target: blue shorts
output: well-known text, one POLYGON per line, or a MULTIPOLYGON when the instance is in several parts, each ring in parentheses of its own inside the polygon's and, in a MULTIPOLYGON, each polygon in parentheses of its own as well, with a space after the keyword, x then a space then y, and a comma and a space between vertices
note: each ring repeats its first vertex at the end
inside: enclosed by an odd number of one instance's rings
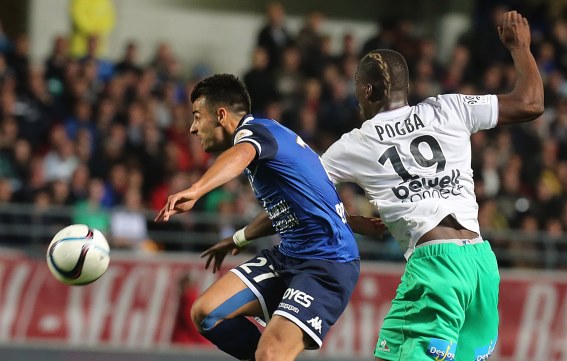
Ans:
POLYGON ((277 247, 261 250, 255 257, 231 270, 250 288, 259 300, 264 315, 263 319, 268 322, 272 315, 278 315, 288 319, 300 327, 314 341, 306 348, 311 349, 318 349, 330 327, 335 323, 346 307, 358 279, 360 271, 360 264, 359 260, 344 263, 334 261, 314 259, 302 259, 284 256, 277 247))

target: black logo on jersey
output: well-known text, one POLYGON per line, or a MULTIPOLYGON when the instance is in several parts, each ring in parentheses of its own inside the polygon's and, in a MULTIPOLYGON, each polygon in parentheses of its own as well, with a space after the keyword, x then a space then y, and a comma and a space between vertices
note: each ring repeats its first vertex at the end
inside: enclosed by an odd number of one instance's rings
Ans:
POLYGON ((442 177, 439 176, 431 178, 422 177, 411 180, 391 189, 396 197, 404 202, 414 202, 429 198, 441 198, 446 199, 452 196, 461 195, 463 186, 459 184, 459 180, 461 172, 457 169, 451 170, 451 176, 447 175, 442 177))
POLYGON ((395 122, 393 125, 389 124, 381 125, 376 125, 375 127, 381 142, 386 135, 388 138, 392 138, 398 135, 405 135, 413 132, 421 128, 426 127, 420 118, 415 113, 414 115, 402 121, 395 122))

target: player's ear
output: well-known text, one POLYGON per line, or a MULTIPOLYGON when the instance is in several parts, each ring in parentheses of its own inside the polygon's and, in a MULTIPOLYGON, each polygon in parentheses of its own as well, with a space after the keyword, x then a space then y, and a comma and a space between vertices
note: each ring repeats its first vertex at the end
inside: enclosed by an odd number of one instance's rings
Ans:
POLYGON ((227 119, 227 111, 225 108, 221 107, 222 108, 218 108, 216 113, 217 119, 217 123, 220 125, 224 125, 224 123, 227 119))
POLYGON ((378 83, 378 84, 374 83, 376 84, 368 84, 368 87, 366 92, 366 96, 369 101, 373 103, 377 102, 382 101, 386 98, 385 88, 384 88, 383 84, 378 83))
POLYGON ((365 87, 365 98, 372 101, 373 95, 373 88, 371 84, 366 84, 365 87))

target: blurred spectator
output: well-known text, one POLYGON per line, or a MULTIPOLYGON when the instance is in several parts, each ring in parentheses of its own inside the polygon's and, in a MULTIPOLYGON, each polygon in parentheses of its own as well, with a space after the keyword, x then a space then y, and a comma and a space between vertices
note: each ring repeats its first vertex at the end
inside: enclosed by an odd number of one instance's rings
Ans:
POLYGON ((79 164, 73 173, 72 177, 70 181, 70 203, 73 204, 84 200, 88 197, 89 189, 89 184, 90 172, 88 167, 84 164, 79 164))
POLYGON ((57 180, 53 182, 52 181, 50 189, 51 203, 58 206, 65 206, 69 204, 70 196, 70 190, 69 183, 65 181, 61 180, 57 180))
POLYGON ((0 53, 5 54, 10 50, 11 45, 10 41, 4 32, 4 29, 2 24, 0 21, 0 53))
MULTIPOLYGON (((103 53, 102 48, 105 45, 101 45, 101 36, 94 34, 89 34, 87 38, 86 53, 83 57, 79 57, 81 63, 92 62, 95 66, 97 70, 96 74, 98 79, 102 81, 107 81, 113 76, 114 70, 114 65, 110 61, 103 58, 101 54, 103 53)), ((74 0, 77 1, 84 1, 82 0, 74 0)))
POLYGON ((482 179, 484 186, 484 195, 491 198, 495 196, 499 192, 500 186, 500 178, 498 170, 497 154, 494 149, 490 148, 490 149, 485 150, 484 155, 482 173, 482 179))
POLYGON ((239 186, 239 182, 237 179, 233 179, 225 184, 221 187, 214 190, 208 193, 205 198, 204 211, 211 213, 218 213, 220 208, 221 204, 226 203, 232 203, 236 197, 239 191, 242 191, 242 187, 239 186))
POLYGON ((60 95, 63 90, 63 83, 65 71, 65 67, 69 59, 68 46, 68 39, 64 36, 57 36, 54 40, 51 52, 45 62, 45 77, 48 82, 48 86, 51 93, 55 95, 60 95))
POLYGON ((135 74, 141 73, 141 67, 138 62, 138 44, 134 41, 129 41, 126 45, 124 54, 122 58, 115 66, 115 71, 119 74, 127 72, 131 72, 135 74))
POLYGON ((319 77, 322 73, 322 68, 325 64, 324 60, 323 45, 323 41, 324 37, 321 31, 322 23, 324 19, 324 15, 320 12, 316 11, 312 11, 307 16, 304 24, 297 36, 296 43, 301 55, 301 63, 302 71, 308 76, 319 77))
POLYGON ((300 103, 304 78, 300 72, 301 59, 300 54, 297 48, 290 46, 284 50, 282 57, 282 66, 276 71, 275 80, 276 89, 280 97, 282 103, 283 111, 288 113, 296 111, 300 103))
MULTIPOLYGON (((54 212, 52 207, 54 206, 52 196, 48 190, 41 190, 35 194, 35 196, 32 213, 25 220, 26 223, 32 225, 29 229, 24 230, 22 239, 26 242, 33 242, 47 244, 51 241, 51 236, 56 233, 62 228, 70 224, 70 219, 66 213, 54 212)), ((66 183, 62 182, 62 186, 66 188, 66 183)))
POLYGON ((84 224, 97 229, 104 234, 108 234, 110 223, 109 215, 107 210, 102 207, 102 200, 104 196, 104 184, 102 180, 94 178, 89 183, 88 197, 85 200, 77 202, 74 207, 73 218, 73 223, 84 224))
POLYGON ((470 49, 471 59, 474 74, 482 74, 487 67, 499 63, 509 63, 511 60, 509 53, 501 43, 496 29, 502 23, 503 15, 509 9, 504 5, 497 3, 488 7, 478 7, 479 13, 477 17, 477 21, 469 33, 464 35, 461 41, 466 47, 470 49))
MULTIPOLYGON (((358 56, 357 41, 354 35, 349 32, 345 32, 342 38, 342 45, 340 53, 335 57, 335 61, 337 64, 341 64, 347 59, 354 59, 356 64, 358 56)), ((346 76, 352 76, 351 72, 343 74, 346 76)))
POLYGON ((20 239, 17 233, 9 228, 18 222, 17 217, 13 214, 11 202, 13 201, 13 188, 10 180, 2 177, 0 177, 0 238, 3 244, 12 245, 12 244, 16 245, 20 239))
POLYGON ((554 21, 552 28, 552 32, 550 37, 554 50, 555 56, 555 60, 557 65, 563 73, 567 72, 567 21, 563 18, 559 18, 554 21))
POLYGON ((172 343, 179 345, 210 345, 209 341, 202 336, 195 327, 190 315, 190 311, 193 304, 200 294, 200 291, 193 277, 189 272, 179 279, 178 288, 179 297, 175 321, 171 339, 172 343))
POLYGON ((259 32, 257 40, 257 46, 264 49, 267 53, 267 70, 271 72, 277 69, 280 65, 283 51, 292 44, 292 37, 286 27, 285 22, 285 10, 282 4, 278 2, 270 2, 266 9, 266 23, 259 32))
POLYGON ((28 75, 28 70, 30 65, 29 56, 29 40, 27 34, 19 34, 15 40, 13 49, 7 53, 7 62, 10 68, 14 71, 17 82, 17 89, 19 93, 23 92, 27 83, 28 75))
POLYGON ((111 167, 105 183, 105 187, 104 196, 101 203, 104 207, 110 208, 118 205, 122 203, 126 194, 128 191, 128 171, 127 166, 123 163, 114 163, 111 167))
POLYGON ((78 160, 75 154, 73 142, 66 138, 56 148, 52 150, 45 156, 44 165, 44 173, 46 181, 59 180, 69 181, 78 164, 78 160))
POLYGON ((127 191, 124 197, 124 206, 115 208, 111 213, 110 228, 110 237, 113 247, 118 248, 125 248, 141 250, 150 250, 153 248, 149 239, 145 215, 143 211, 141 194, 138 189, 132 188, 127 191))
POLYGON ((361 58, 369 52, 376 49, 389 48, 393 48, 394 38, 394 27, 395 21, 392 19, 386 19, 381 22, 377 22, 376 27, 376 31, 370 38, 366 39, 364 43, 361 51, 358 58, 361 58))
POLYGON ((252 56, 252 67, 244 75, 243 80, 249 92, 252 104, 252 114, 265 115, 266 108, 269 102, 275 98, 276 91, 275 89, 273 76, 268 69, 268 56, 266 50, 259 47, 254 50, 252 56))

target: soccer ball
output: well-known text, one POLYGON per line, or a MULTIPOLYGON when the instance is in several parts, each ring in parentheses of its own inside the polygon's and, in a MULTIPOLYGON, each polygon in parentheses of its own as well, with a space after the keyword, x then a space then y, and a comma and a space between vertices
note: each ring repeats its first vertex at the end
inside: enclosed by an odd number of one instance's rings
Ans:
POLYGON ((56 279, 68 285, 84 285, 93 282, 103 275, 108 267, 110 258, 109 253, 109 245, 103 234, 99 231, 82 224, 76 224, 65 227, 56 234, 49 245, 46 256, 49 269, 56 279))

